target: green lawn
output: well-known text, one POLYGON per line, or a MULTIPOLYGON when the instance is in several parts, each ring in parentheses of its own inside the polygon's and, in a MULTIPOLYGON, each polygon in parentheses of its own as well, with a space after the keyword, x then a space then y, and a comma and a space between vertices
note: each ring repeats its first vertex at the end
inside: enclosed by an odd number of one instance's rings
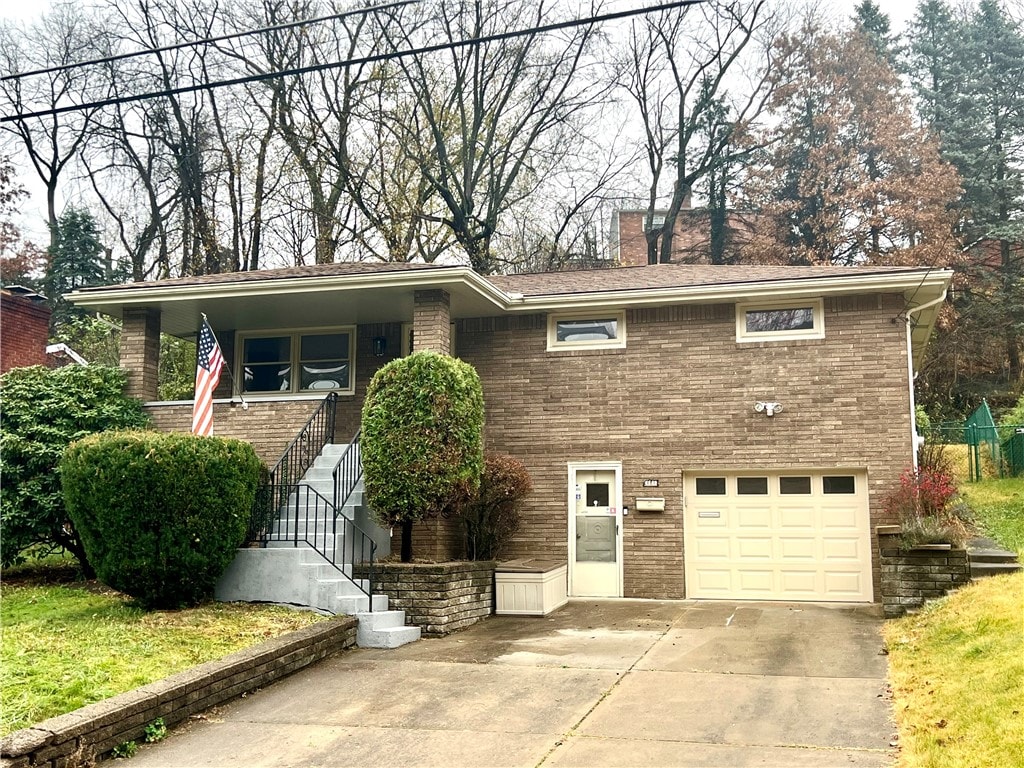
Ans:
MULTIPOLYGON (((928 605, 918 614, 886 623, 884 634, 889 656, 894 712, 900 732, 900 766, 939 768, 999 768, 1024 764, 1024 572, 980 580, 928 605)), ((1024 555, 1024 478, 961 483, 961 494, 974 510, 976 524, 1001 544, 1024 555)))
POLYGON ((983 481, 979 483, 960 483, 960 494, 973 510, 976 524, 985 532, 1010 550, 1018 552, 1024 560, 1024 477, 1018 477, 983 481))
POLYGON ((0 622, 3 628, 0 643, 0 735, 156 680, 322 619, 319 615, 277 607, 230 604, 212 604, 189 610, 144 612, 126 597, 90 582, 75 584, 41 584, 21 585, 4 583, 0 592, 0 622))

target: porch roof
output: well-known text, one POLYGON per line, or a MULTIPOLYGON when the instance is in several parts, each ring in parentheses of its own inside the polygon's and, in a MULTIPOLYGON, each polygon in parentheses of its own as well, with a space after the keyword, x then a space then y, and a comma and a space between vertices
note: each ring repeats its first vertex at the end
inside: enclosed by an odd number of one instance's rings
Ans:
MULTIPOLYGON (((164 332, 184 336, 196 333, 203 312, 215 327, 249 330, 411 320, 416 290, 443 289, 450 293, 452 318, 604 308, 723 303, 869 293, 903 294, 909 310, 941 299, 953 272, 922 267, 862 267, 668 264, 568 272, 480 276, 467 267, 455 265, 359 262, 330 264, 214 275, 81 289, 66 296, 75 305, 119 317, 126 308, 159 308, 164 332)), ((930 335, 938 307, 933 305, 916 315, 913 335, 916 357, 930 335)))

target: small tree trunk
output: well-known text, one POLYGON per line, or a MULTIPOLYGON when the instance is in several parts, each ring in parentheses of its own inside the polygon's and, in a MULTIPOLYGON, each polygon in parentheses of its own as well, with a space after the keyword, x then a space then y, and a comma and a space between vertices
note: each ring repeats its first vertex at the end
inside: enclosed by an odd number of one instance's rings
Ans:
POLYGON ((401 527, 401 562, 406 563, 411 562, 412 558, 412 546, 413 524, 413 520, 403 520, 401 527))

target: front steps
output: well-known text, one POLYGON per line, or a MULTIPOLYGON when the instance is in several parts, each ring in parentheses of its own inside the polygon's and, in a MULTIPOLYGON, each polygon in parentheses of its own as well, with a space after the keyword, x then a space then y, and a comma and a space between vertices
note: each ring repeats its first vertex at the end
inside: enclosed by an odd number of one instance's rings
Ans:
MULTIPOLYGON (((272 602, 307 607, 322 613, 355 615, 358 619, 357 644, 363 647, 395 648, 420 638, 420 627, 405 626, 405 611, 389 611, 387 595, 374 595, 371 612, 370 599, 363 591, 368 587, 364 579, 357 584, 352 581, 351 542, 345 542, 341 532, 334 534, 334 522, 327 509, 307 516, 305 509, 307 498, 315 509, 317 496, 303 488, 311 488, 327 500, 333 496, 332 469, 347 446, 328 445, 300 483, 298 494, 300 505, 299 520, 294 519, 296 494, 290 498, 291 507, 274 523, 273 534, 283 540, 270 541, 265 548, 238 549, 235 559, 219 580, 214 595, 219 601, 272 602), (328 552, 334 549, 337 568, 306 542, 307 538, 328 552)), ((360 519, 370 521, 369 509, 364 506, 361 481, 343 509, 341 514, 372 535, 377 545, 377 557, 388 555, 390 548, 389 533, 374 525, 372 529, 359 524, 360 519), (386 548, 376 541, 385 538, 386 548)))
POLYGON ((969 543, 968 552, 972 581, 989 576, 1020 571, 1022 567, 1016 554, 1000 547, 995 541, 985 538, 976 538, 969 543))

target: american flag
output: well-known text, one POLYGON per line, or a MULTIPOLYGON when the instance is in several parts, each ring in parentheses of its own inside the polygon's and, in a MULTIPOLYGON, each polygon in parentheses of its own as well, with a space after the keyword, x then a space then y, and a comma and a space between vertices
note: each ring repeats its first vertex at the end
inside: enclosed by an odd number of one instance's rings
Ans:
POLYGON ((214 334, 204 316, 202 328, 198 340, 195 392, 192 426, 192 434, 207 436, 213 435, 213 393, 218 384, 221 370, 224 364, 224 359, 214 334))

